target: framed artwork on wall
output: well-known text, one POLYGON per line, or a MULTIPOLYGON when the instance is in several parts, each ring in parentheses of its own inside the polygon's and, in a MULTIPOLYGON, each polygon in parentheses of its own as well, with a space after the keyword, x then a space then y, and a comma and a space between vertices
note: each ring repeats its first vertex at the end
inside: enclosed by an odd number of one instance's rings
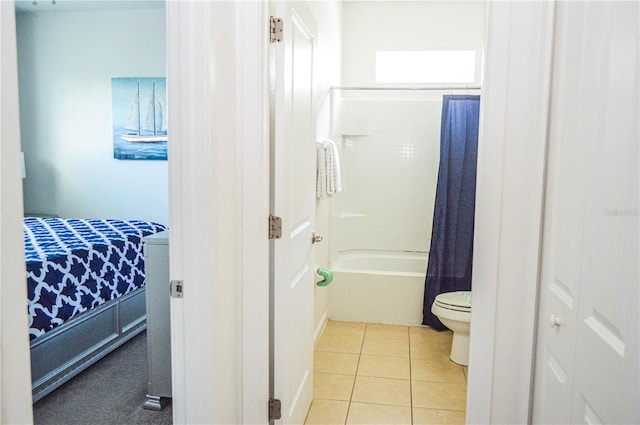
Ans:
POLYGON ((166 78, 162 77, 155 78, 151 77, 130 78, 117 77, 111 79, 112 91, 113 133, 114 159, 148 160, 167 160, 167 133, 166 84, 166 78))

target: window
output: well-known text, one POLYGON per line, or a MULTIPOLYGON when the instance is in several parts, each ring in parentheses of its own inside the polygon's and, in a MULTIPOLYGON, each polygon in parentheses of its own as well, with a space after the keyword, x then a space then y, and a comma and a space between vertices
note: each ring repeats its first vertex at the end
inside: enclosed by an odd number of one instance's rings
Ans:
POLYGON ((475 79, 475 51, 468 51, 376 51, 376 83, 473 83, 475 79))

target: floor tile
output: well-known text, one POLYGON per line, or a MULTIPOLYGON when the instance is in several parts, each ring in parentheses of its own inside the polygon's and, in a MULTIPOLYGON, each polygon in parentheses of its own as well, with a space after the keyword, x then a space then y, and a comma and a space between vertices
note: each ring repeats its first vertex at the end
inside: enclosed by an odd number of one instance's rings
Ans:
POLYGON ((412 380, 412 399, 413 407, 417 407, 446 410, 453 410, 464 411, 466 408, 466 384, 419 381, 412 380))
POLYGON ((411 385, 409 380, 405 380, 360 376, 356 376, 354 388, 352 397, 352 401, 401 406, 411 406, 411 385))
POLYGON ((362 346, 363 332, 361 336, 342 333, 323 333, 319 340, 315 350, 318 351, 327 351, 349 353, 360 353, 362 346))
POLYGON ((412 341, 410 344, 410 350, 412 353, 420 351, 441 351, 450 352, 452 346, 452 342, 448 341, 427 341, 424 340, 420 341, 412 341))
POLYGON ((318 400, 314 399, 311 406, 305 422, 306 425, 341 425, 345 424, 347 414, 349 406, 349 402, 345 401, 325 400, 318 400))
POLYGON ((468 383, 468 366, 461 366, 463 367, 463 371, 465 378, 465 379, 468 383))
POLYGON ((314 354, 314 372, 321 373, 327 373, 340 374, 355 375, 358 363, 359 354, 341 353, 316 351, 314 354))
POLYGON ((445 342, 433 342, 435 343, 421 344, 423 343, 418 344, 412 343, 410 346, 410 356, 413 358, 434 358, 436 357, 444 359, 449 359, 451 351, 451 343, 445 342))
POLYGON ((366 323, 361 322, 339 321, 329 320, 325 327, 325 332, 355 331, 364 332, 366 328, 366 323))
POLYGON ((446 357, 444 358, 450 359, 451 347, 450 345, 448 346, 439 346, 441 347, 436 346, 423 350, 418 350, 411 348, 410 354, 411 358, 432 358, 436 356, 446 357))
POLYGON ((411 380, 417 380, 437 382, 462 383, 466 383, 466 379, 464 374, 463 367, 453 362, 446 356, 434 356, 430 357, 411 357, 411 380))
POLYGON ((410 350, 411 356, 418 357, 425 357, 426 353, 434 352, 438 352, 445 353, 448 357, 451 351, 452 345, 451 343, 443 342, 434 342, 436 343, 421 344, 410 344, 410 350))
POLYGON ((395 340, 404 342, 408 342, 409 334, 409 328, 406 326, 395 325, 379 324, 367 324, 366 329, 365 336, 367 337, 380 338, 388 340, 395 340))
POLYGON ((354 376, 350 375, 329 374, 314 372, 314 378, 313 399, 325 399, 349 401, 351 397, 355 378, 354 376))
POLYGON ((382 377, 387 378, 406 379, 410 379, 410 362, 408 357, 399 357, 383 356, 362 354, 360 357, 360 361, 358 366, 357 375, 362 376, 382 377))
POLYGON ((411 350, 411 356, 412 358, 416 357, 432 359, 433 360, 450 361, 450 346, 446 346, 448 347, 442 348, 434 347, 423 350, 411 350))
POLYGON ((413 407, 413 425, 429 425, 433 424, 454 425, 465 425, 465 412, 459 411, 417 408, 413 407))
POLYGON ((449 360, 452 337, 451 331, 439 332, 425 326, 403 326, 329 320, 319 340, 314 353, 314 398, 305 424, 395 424, 444 424, 464 424, 465 416, 468 369, 449 360))
POLYGON ((452 339, 452 332, 448 331, 439 332, 430 328, 410 327, 410 342, 411 352, 418 351, 430 351, 435 349, 442 350, 446 350, 450 351, 452 339))
POLYGON ((357 425, 355 424, 366 425, 382 424, 391 425, 411 425, 411 408, 403 406, 382 405, 356 402, 352 402, 349 409, 346 423, 349 425, 357 425))
POLYGON ((427 326, 411 326, 409 328, 410 340, 425 339, 443 341, 451 342, 453 333, 450 330, 438 331, 434 329, 427 326))
POLYGON ((377 355, 396 356, 409 357, 409 346, 407 342, 405 342, 394 340, 389 340, 384 338, 372 337, 365 335, 365 337, 362 349, 362 354, 377 355))

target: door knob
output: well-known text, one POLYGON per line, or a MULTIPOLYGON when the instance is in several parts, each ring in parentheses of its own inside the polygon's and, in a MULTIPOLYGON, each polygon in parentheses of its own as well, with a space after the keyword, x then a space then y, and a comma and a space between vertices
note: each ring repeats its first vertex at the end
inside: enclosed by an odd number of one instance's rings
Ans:
POLYGON ((323 236, 314 232, 312 234, 312 243, 318 243, 322 241, 323 240, 323 236))
POLYGON ((560 326, 561 322, 562 324, 561 318, 553 314, 551 314, 550 319, 550 325, 552 328, 560 326))

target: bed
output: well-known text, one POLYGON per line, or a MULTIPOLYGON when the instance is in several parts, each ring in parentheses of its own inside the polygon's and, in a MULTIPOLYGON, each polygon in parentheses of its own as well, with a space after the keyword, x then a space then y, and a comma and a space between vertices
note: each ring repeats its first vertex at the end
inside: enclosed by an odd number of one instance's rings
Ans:
POLYGON ((152 222, 135 220, 71 219, 24 217, 24 230, 33 398, 34 403, 145 329, 146 324, 144 258, 142 238, 167 229, 164 225, 152 222))

